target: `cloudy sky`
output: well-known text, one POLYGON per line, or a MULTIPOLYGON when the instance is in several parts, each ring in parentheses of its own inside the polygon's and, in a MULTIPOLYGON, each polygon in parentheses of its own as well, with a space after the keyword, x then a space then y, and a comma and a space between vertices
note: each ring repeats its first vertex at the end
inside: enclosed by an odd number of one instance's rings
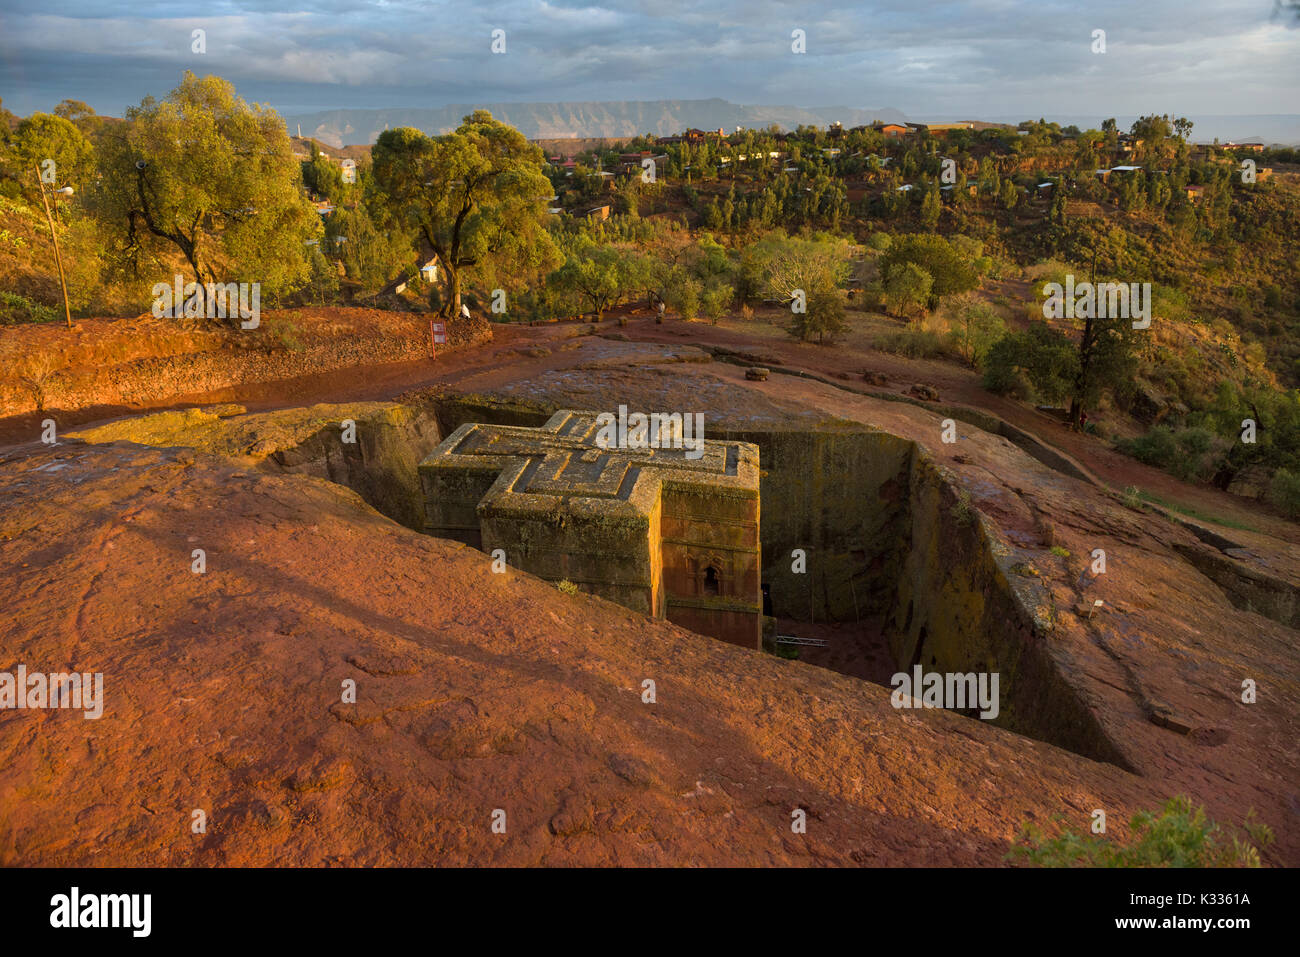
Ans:
POLYGON ((219 0, 201 5, 157 0, 43 0, 18 6, 15 0, 0 0, 0 97, 14 113, 48 110, 65 97, 83 100, 102 113, 117 115, 146 95, 165 95, 186 68, 231 79, 243 97, 289 114, 344 107, 381 108, 524 101, 688 99, 720 97, 744 104, 894 107, 913 117, 1151 113, 1295 114, 1300 65, 1300 0, 869 0, 852 4, 766 0, 620 0, 607 6, 585 0, 478 0, 472 2, 385 0, 219 0), (791 35, 796 28, 806 34, 806 54, 793 54, 791 35), (505 54, 491 53, 493 30, 505 30, 505 54), (194 29, 206 30, 206 53, 192 52, 194 29), (1105 30, 1106 53, 1093 53, 1093 30, 1105 30))

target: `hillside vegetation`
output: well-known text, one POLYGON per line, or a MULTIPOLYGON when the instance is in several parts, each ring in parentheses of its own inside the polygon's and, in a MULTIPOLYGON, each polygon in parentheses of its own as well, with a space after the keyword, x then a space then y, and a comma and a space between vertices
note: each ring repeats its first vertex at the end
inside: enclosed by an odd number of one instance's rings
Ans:
POLYGON ((469 312, 499 321, 542 321, 582 316, 598 321, 638 304, 671 321, 746 318, 777 305, 792 337, 827 345, 852 327, 877 328, 876 347, 908 356, 942 358, 978 371, 989 391, 1055 410, 1075 427, 1189 481, 1215 483, 1300 517, 1300 173, 1296 151, 1195 146, 1187 120, 1151 115, 1120 131, 1112 120, 1091 131, 1040 121, 975 129, 911 130, 894 138, 873 127, 743 130, 732 135, 642 136, 553 158, 481 109, 438 137, 408 128, 386 130, 373 149, 323 150, 315 141, 292 139, 276 114, 244 103, 225 80, 188 75, 177 89, 113 121, 72 100, 11 124, 0 150, 0 325, 61 321, 62 295, 44 202, 53 199, 73 316, 135 316, 156 306, 156 286, 182 276, 202 318, 212 283, 255 283, 266 306, 390 302, 396 288, 447 318, 469 312), (1101 315, 1045 308, 1051 289, 1112 282, 1134 291, 1134 314, 1101 315))

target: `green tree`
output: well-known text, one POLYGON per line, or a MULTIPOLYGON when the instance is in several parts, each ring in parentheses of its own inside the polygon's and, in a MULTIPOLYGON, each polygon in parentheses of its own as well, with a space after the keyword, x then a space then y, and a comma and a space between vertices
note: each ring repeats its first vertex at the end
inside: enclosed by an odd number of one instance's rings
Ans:
POLYGON ((879 260, 882 277, 888 278, 892 269, 903 263, 913 263, 928 273, 932 280, 928 305, 934 309, 943 298, 972 290, 979 284, 973 253, 978 251, 978 247, 971 247, 965 251, 957 245, 937 235, 916 234, 897 238, 879 260))
POLYGON ((933 227, 938 221, 941 210, 941 206, 939 194, 937 187, 932 187, 925 192, 920 209, 920 220, 925 226, 933 227))
POLYGON ((692 321, 698 316, 703 288, 702 283, 693 277, 685 276, 678 285, 668 290, 668 302, 676 309, 683 320, 692 321))
POLYGON ((53 185, 60 187, 70 184, 82 190, 88 185, 93 167, 94 151, 90 142, 79 128, 64 117, 38 112, 22 120, 14 131, 5 164, 7 176, 17 181, 27 193, 37 197, 37 171, 46 172, 45 160, 53 160, 55 165, 50 172, 56 177, 53 185))
POLYGON ((1019 202, 1020 196, 1019 189, 1011 179, 1007 179, 1002 182, 1000 197, 999 198, 1002 205, 1008 211, 1014 210, 1019 202))
POLYGON ((54 115, 67 119, 75 125, 88 137, 92 137, 101 129, 104 122, 89 105, 81 101, 69 99, 64 99, 54 108, 54 115))
POLYGON ((904 316, 917 311, 924 311, 929 301, 934 278, 924 269, 912 261, 895 263, 887 269, 883 281, 883 286, 886 302, 895 315, 904 316))
POLYGON ((820 345, 833 340, 848 327, 844 319, 844 304, 843 293, 837 286, 828 284, 823 281, 816 281, 806 292, 806 309, 802 312, 794 312, 787 330, 791 335, 804 341, 811 341, 815 338, 820 345))
POLYGON ((1078 372, 1078 355, 1069 338, 1043 321, 1033 321, 1025 331, 1009 333, 993 344, 986 356, 984 366, 984 385, 991 391, 1002 393, 1012 390, 1022 374, 1042 400, 1053 402, 1065 401, 1070 395, 1078 372))
POLYGON ((1064 191, 1060 183, 1053 190, 1054 196, 1048 219, 1053 225, 1064 226, 1067 220, 1066 207, 1066 199, 1064 191))
POLYGON ((264 298, 287 294, 309 279, 308 240, 322 235, 320 219, 302 194, 300 174, 283 121, 275 112, 243 102, 230 83, 214 75, 201 79, 187 71, 180 85, 161 102, 148 98, 103 140, 101 174, 90 205, 124 256, 119 263, 139 276, 140 266, 169 248, 181 252, 199 284, 221 281, 260 282, 264 298))
POLYGON ((601 321, 606 310, 620 303, 646 286, 645 266, 641 258, 631 251, 608 245, 602 245, 584 238, 570 255, 564 265, 553 273, 548 282, 573 294, 595 312, 597 321, 601 321))
POLYGON ((337 270, 321 251, 318 245, 313 245, 309 258, 309 279, 303 290, 305 299, 312 304, 321 305, 334 301, 337 297, 339 290, 339 283, 337 270))
POLYGON ((317 148, 313 141, 312 145, 313 157, 301 165, 304 185, 313 192, 336 203, 341 197, 343 190, 342 171, 340 167, 331 162, 327 156, 317 148))
POLYGON ((715 325, 720 318, 725 315, 735 295, 734 287, 723 280, 714 279, 707 283, 701 296, 701 307, 705 316, 715 325))
POLYGON ((996 341, 1005 334, 1005 323, 987 303, 974 303, 966 306, 953 323, 952 341, 965 362, 974 367, 979 367, 988 351, 996 341))
POLYGON ((338 207, 326 220, 326 238, 342 259, 347 277, 360 284, 363 293, 370 294, 377 291, 409 264, 412 242, 409 236, 396 231, 385 231, 378 229, 366 203, 353 208, 338 207))
POLYGON ((559 258, 545 226, 546 202, 552 187, 543 172, 544 155, 515 129, 493 119, 488 111, 476 110, 452 133, 432 138, 410 127, 382 132, 373 150, 373 173, 376 195, 391 224, 413 232, 439 262, 447 293, 442 309, 444 315, 459 315, 462 285, 467 272, 491 257, 498 265, 516 260, 531 267, 559 258))
POLYGON ((790 334, 805 341, 817 340, 820 344, 832 340, 845 328, 842 286, 849 273, 849 243, 825 238, 803 239, 772 235, 746 249, 741 261, 741 276, 758 274, 768 298, 778 300, 791 306, 792 318, 787 330, 790 334))

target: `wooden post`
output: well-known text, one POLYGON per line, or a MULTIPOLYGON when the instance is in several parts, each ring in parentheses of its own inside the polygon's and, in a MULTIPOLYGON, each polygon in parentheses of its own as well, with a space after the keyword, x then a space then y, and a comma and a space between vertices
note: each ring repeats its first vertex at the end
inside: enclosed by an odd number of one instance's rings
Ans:
POLYGON ((40 177, 40 171, 38 167, 36 170, 38 186, 40 190, 53 242, 65 309, 65 316, 68 328, 72 327, 66 283, 54 222, 51 214, 49 202, 44 190, 44 184, 40 177))

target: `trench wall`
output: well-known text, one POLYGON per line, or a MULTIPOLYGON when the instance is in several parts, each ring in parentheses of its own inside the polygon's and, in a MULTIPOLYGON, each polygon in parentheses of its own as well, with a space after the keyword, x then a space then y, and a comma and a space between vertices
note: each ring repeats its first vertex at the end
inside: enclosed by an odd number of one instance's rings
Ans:
MULTIPOLYGON (((1048 592, 1033 575, 1021 573, 1032 557, 1009 546, 963 494, 956 479, 913 441, 853 423, 830 419, 815 431, 715 429, 712 437, 751 442, 760 447, 760 527, 763 581, 770 586, 773 615, 801 620, 848 622, 883 614, 889 651, 900 671, 919 663, 925 671, 999 673, 999 715, 992 723, 1095 759, 1129 767, 1120 750, 1108 739, 1092 712, 1056 667, 1051 650, 1053 613, 1048 592), (805 551, 806 571, 794 571, 794 549, 805 551)), ((466 420, 540 426, 553 410, 473 398, 438 404, 438 417, 445 435, 466 420)))

